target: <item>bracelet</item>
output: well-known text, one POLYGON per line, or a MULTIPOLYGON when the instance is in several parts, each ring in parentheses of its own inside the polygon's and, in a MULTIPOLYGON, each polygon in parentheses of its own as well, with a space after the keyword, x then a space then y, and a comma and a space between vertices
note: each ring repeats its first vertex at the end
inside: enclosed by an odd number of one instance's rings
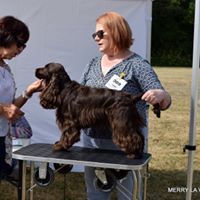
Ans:
POLYGON ((28 95, 26 90, 25 89, 22 93, 22 97, 26 99, 30 99, 32 96, 33 95, 30 96, 28 95))

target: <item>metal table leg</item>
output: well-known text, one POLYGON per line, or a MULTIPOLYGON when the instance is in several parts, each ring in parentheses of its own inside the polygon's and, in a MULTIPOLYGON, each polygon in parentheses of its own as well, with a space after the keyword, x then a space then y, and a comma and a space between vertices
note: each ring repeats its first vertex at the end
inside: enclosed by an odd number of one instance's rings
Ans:
POLYGON ((136 170, 132 170, 133 182, 133 191, 131 192, 133 192, 132 196, 132 200, 137 200, 137 192, 138 188, 136 187, 138 187, 137 178, 135 171, 136 170))
POLYGON ((141 196, 142 189, 141 191, 142 180, 141 171, 140 170, 136 170, 137 182, 137 190, 136 195, 137 193, 137 199, 140 200, 141 200, 142 194, 141 196))
POLYGON ((26 198, 26 161, 20 160, 19 161, 19 176, 18 191, 18 200, 25 200, 26 198))
POLYGON ((22 172, 23 174, 22 169, 22 165, 23 161, 21 160, 19 160, 19 180, 17 189, 18 193, 18 200, 22 200, 22 172))
MULTIPOLYGON (((29 164, 31 164, 30 179, 30 188, 32 187, 34 183, 33 179, 34 173, 34 162, 33 161, 29 164)), ((30 200, 33 200, 33 189, 30 189, 30 196, 30 200)))
POLYGON ((146 167, 145 165, 143 169, 144 171, 144 182, 143 184, 141 170, 134 170, 132 171, 134 184, 133 187, 133 200, 146 200, 146 196, 147 180, 149 175, 147 169, 148 171, 148 165, 146 165, 146 167))
POLYGON ((22 179, 22 200, 25 200, 26 198, 26 161, 22 161, 22 177, 21 175, 22 179))

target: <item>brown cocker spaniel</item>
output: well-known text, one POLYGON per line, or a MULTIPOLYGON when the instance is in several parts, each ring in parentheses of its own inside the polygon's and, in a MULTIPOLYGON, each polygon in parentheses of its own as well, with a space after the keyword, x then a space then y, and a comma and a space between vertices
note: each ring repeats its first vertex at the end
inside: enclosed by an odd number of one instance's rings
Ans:
POLYGON ((43 79, 44 87, 40 95, 40 104, 46 109, 56 109, 56 115, 57 123, 62 135, 59 142, 54 145, 54 150, 68 149, 76 142, 80 140, 80 130, 83 128, 101 126, 106 127, 111 130, 113 143, 128 155, 126 157, 133 158, 138 157, 142 155, 144 147, 144 138, 141 132, 141 129, 144 125, 143 120, 137 110, 135 105, 137 101, 141 100, 141 94, 136 96, 126 93, 109 89, 101 88, 94 88, 82 85, 70 79, 63 66, 57 63, 50 63, 42 67, 36 69, 36 78, 43 79))

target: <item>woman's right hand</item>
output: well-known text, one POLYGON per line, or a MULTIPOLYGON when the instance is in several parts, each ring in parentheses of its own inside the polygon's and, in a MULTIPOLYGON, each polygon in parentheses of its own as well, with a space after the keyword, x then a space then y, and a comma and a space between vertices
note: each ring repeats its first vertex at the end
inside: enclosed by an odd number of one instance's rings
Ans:
POLYGON ((6 117, 9 121, 14 121, 18 119, 25 114, 24 113, 24 112, 19 109, 18 107, 13 104, 2 104, 0 105, 1 109, 1 113, 0 114, 1 114, 6 117))

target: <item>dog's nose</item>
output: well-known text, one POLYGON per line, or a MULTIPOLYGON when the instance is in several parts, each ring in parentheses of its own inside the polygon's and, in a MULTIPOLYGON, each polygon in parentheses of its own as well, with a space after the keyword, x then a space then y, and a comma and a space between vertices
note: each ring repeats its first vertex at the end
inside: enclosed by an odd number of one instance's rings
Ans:
POLYGON ((42 79, 42 78, 39 72, 40 69, 38 67, 35 71, 35 76, 40 79, 42 79))

